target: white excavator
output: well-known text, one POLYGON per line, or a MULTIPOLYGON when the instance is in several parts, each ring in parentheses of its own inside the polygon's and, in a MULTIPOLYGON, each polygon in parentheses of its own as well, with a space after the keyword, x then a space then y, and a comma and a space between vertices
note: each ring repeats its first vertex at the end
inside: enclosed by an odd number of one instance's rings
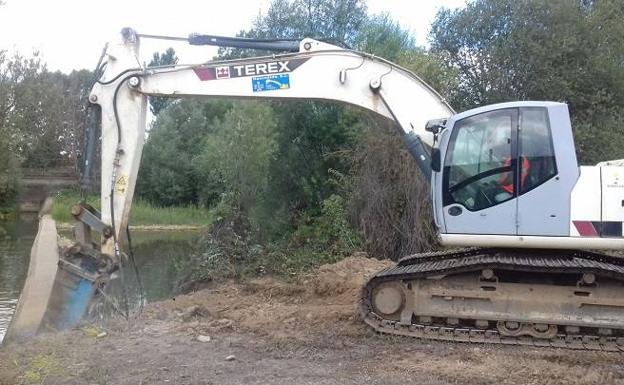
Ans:
MULTIPOLYGON (((139 39, 159 36, 138 34, 131 29, 123 29, 121 41, 108 45, 100 75, 88 100, 101 110, 101 214, 83 202, 74 208, 76 244, 60 248, 56 244, 54 221, 44 217, 33 250, 33 258, 58 258, 58 269, 46 300, 39 304, 39 319, 17 336, 47 329, 62 329, 75 325, 124 257, 122 250, 145 137, 148 97, 220 97, 323 100, 340 102, 366 109, 396 124, 410 153, 430 182, 433 213, 442 246, 448 246, 441 251, 403 257, 396 266, 377 273, 363 288, 359 308, 363 321, 378 332, 440 340, 564 347, 582 349, 624 350, 624 260, 605 252, 624 249, 624 168, 621 161, 579 167, 568 110, 565 103, 524 101, 490 105, 456 114, 446 101, 417 75, 382 58, 311 39, 298 41, 231 38, 195 34, 183 39, 191 43, 278 51, 290 53, 189 65, 176 65, 146 68, 139 60, 139 39)), ((94 148, 95 136, 91 133, 90 147, 94 148)))

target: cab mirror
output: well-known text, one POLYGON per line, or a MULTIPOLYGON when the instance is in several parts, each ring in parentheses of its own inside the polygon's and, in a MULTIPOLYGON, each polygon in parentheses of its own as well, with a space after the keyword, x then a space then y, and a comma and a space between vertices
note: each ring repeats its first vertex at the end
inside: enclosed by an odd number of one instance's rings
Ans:
POLYGON ((446 119, 437 119, 433 120, 428 120, 425 126, 425 130, 432 133, 436 135, 445 127, 446 123, 446 119))
POLYGON ((431 161, 431 167, 432 171, 436 172, 440 172, 441 170, 441 153, 439 149, 438 148, 434 148, 432 152, 431 161))

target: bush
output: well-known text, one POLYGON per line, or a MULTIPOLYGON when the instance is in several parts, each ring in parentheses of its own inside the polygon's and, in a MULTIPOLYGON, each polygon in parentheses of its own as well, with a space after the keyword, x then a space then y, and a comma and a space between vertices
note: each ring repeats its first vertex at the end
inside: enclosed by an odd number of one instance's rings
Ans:
POLYGON ((624 158, 622 149, 624 134, 624 111, 618 111, 614 109, 613 111, 606 111, 602 113, 596 113, 590 118, 575 119, 573 126, 577 153, 579 164, 589 165, 593 165, 599 162, 624 158))
POLYGON ((349 216, 352 223, 363 234, 366 241, 365 248, 368 253, 376 258, 396 260, 403 256, 435 248, 437 244, 437 236, 432 217, 429 181, 425 180, 413 159, 405 147, 394 126, 384 122, 378 123, 379 127, 372 129, 365 129, 358 144, 351 154, 352 163, 350 187, 349 216))
POLYGON ((9 149, 9 145, 7 143, 3 143, 3 138, 0 137, 0 211, 7 211, 15 202, 18 192, 19 185, 18 184, 18 171, 17 162, 12 155, 9 149))
POLYGON ((179 290, 185 291, 195 286, 197 282, 215 281, 231 278, 239 278, 243 276, 269 274, 288 276, 306 271, 322 264, 335 262, 360 249, 363 243, 361 236, 347 223, 344 199, 336 194, 322 202, 321 215, 309 218, 294 231, 280 240, 261 244, 256 237, 248 217, 224 203, 213 210, 213 216, 216 220, 203 235, 200 241, 199 252, 180 267, 179 290))

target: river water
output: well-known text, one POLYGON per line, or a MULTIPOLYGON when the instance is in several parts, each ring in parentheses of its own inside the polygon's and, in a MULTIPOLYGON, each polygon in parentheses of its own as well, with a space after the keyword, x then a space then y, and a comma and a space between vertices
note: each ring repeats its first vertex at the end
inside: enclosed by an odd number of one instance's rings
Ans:
MULTIPOLYGON (((144 300, 148 302, 163 299, 173 295, 180 266, 184 261, 192 256, 199 235, 198 231, 144 231, 136 230, 131 233, 136 262, 143 286, 144 300)), ((30 251, 37 229, 37 220, 30 218, 24 218, 13 221, 0 221, 0 343, 3 338, 15 309, 28 269, 30 251)), ((128 267, 125 271, 126 290, 132 307, 136 307, 141 298, 133 269, 128 267)), ((111 293, 115 296, 120 293, 120 279, 112 281, 111 293)))

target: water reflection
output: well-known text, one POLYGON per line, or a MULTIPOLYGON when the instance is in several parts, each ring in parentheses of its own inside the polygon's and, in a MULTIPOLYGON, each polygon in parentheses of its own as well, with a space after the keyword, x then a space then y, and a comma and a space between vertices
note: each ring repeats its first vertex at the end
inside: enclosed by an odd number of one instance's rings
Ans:
MULTIPOLYGON (((191 257, 195 249, 199 233, 195 231, 132 231, 132 239, 135 258, 142 283, 145 298, 148 302, 163 299, 173 295, 178 277, 179 270, 183 261, 191 257)), ((127 264, 124 273, 126 288, 132 306, 136 307, 140 300, 138 282, 131 265, 127 264)), ((118 299, 122 294, 122 280, 116 279, 109 286, 107 292, 118 299)))
POLYGON ((17 303, 28 269, 30 249, 33 242, 37 229, 37 222, 32 218, 22 218, 24 219, 13 221, 0 221, 0 343, 5 334, 12 316, 15 310, 17 303))
MULTIPOLYGON (((184 260, 192 255, 199 235, 199 231, 146 231, 134 230, 132 234, 132 238, 136 263, 141 277, 145 301, 153 301, 163 299, 172 295, 175 288, 179 268, 184 260)), ((15 309, 28 270, 29 254, 37 229, 37 220, 22 220, 0 222, 0 343, 3 338, 15 309)), ((136 277, 130 265, 125 268, 125 283, 131 307, 137 307, 140 301, 140 297, 136 277)), ((122 292, 121 280, 117 279, 112 281, 106 291, 112 297, 119 303, 122 292)), ((70 231, 64 231, 63 235, 68 236, 70 231)))

